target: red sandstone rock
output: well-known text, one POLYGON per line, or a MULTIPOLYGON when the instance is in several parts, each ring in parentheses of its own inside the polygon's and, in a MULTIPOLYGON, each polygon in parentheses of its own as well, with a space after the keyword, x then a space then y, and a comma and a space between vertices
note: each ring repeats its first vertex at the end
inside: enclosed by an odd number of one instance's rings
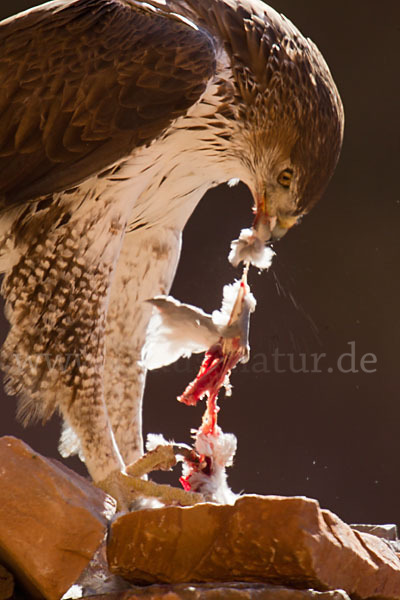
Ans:
POLYGON ((190 507, 169 507, 135 512, 121 516, 112 524, 108 548, 108 560, 111 571, 135 583, 239 581, 272 583, 321 590, 344 589, 347 593, 363 598, 378 597, 382 599, 400 600, 400 561, 394 552, 381 540, 370 535, 355 532, 335 515, 320 508, 317 501, 305 498, 242 496, 233 507, 205 503, 190 507))
POLYGON ((119 593, 91 596, 89 600, 349 600, 348 595, 342 590, 319 592, 312 590, 298 590, 262 584, 238 584, 210 584, 197 585, 180 584, 167 586, 156 585, 119 593))
POLYGON ((5 566, 0 565, 0 600, 6 600, 11 599, 13 594, 14 588, 14 583, 13 576, 3 567, 5 566))
POLYGON ((87 565, 104 538, 107 526, 107 520, 104 514, 105 508, 112 509, 106 495, 84 479, 57 462, 42 457, 21 441, 11 437, 2 437, 0 441, 0 558, 33 595, 48 600, 58 600, 76 580, 87 565))

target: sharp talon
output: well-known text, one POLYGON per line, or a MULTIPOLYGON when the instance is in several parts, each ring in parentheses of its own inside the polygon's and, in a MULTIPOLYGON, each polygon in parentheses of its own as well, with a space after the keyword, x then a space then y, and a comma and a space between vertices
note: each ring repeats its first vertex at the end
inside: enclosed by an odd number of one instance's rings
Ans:
POLYGON ((151 481, 147 481, 116 471, 110 474, 105 480, 97 483, 97 486, 114 498, 117 502, 119 511, 128 511, 132 504, 140 498, 156 498, 166 505, 172 505, 191 506, 204 501, 204 497, 200 493, 190 492, 164 484, 158 484, 151 481))
POLYGON ((104 491, 117 500, 119 510, 127 510, 140 498, 156 498, 165 504, 178 504, 184 506, 189 506, 204 501, 203 495, 197 493, 189 492, 167 485, 145 480, 140 478, 155 470, 171 470, 177 463, 176 454, 181 455, 186 454, 191 457, 193 452, 189 447, 177 446, 175 449, 173 445, 158 445, 154 450, 150 451, 134 463, 126 467, 124 472, 114 471, 104 480, 96 484, 104 491))
POLYGON ((155 449, 148 452, 142 457, 135 462, 125 468, 125 473, 128 475, 139 478, 155 470, 171 470, 176 464, 176 458, 172 445, 158 445, 155 449))

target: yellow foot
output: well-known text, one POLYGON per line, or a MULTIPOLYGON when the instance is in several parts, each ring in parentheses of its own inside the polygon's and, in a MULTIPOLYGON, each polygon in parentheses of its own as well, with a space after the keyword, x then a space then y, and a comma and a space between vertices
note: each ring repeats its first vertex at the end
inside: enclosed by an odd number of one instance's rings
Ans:
POLYGON ((118 501, 118 510, 128 510, 132 504, 140 498, 155 498, 167 505, 191 506, 200 502, 204 502, 204 498, 201 494, 187 491, 164 484, 160 484, 140 478, 153 470, 169 470, 176 465, 176 458, 173 446, 169 445, 160 445, 134 463, 126 467, 125 472, 114 471, 104 480, 95 484, 118 501))

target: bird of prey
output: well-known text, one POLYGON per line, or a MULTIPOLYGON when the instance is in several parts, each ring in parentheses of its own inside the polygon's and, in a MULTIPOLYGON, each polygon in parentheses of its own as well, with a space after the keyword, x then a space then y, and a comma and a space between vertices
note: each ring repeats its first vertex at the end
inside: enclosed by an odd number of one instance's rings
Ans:
POLYGON ((46 420, 58 409, 65 422, 61 443, 62 454, 80 452, 95 483, 103 481, 142 455, 141 406, 145 375, 141 353, 152 308, 146 300, 169 292, 180 255, 182 229, 207 189, 234 178, 246 183, 254 198, 255 223, 263 223, 264 241, 279 238, 318 202, 336 166, 343 138, 343 108, 331 73, 316 45, 304 37, 289 20, 259 0, 54 0, 1 22, 0 27, 0 270, 5 273, 2 289, 10 328, 1 356, 8 394, 19 396, 19 416, 25 423, 32 419, 46 420))

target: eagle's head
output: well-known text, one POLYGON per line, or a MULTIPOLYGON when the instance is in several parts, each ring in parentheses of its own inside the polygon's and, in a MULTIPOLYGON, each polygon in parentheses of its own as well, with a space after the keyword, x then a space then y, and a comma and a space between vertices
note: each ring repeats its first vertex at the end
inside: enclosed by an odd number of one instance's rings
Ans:
POLYGON ((263 223, 265 239, 279 239, 320 199, 334 171, 342 145, 344 118, 342 102, 328 67, 318 48, 311 40, 304 38, 291 22, 266 5, 256 1, 238 0, 234 10, 228 2, 224 2, 224 49, 229 56, 234 90, 233 103, 236 109, 236 133, 232 151, 240 165, 240 178, 250 187, 255 203, 256 223, 263 223))

